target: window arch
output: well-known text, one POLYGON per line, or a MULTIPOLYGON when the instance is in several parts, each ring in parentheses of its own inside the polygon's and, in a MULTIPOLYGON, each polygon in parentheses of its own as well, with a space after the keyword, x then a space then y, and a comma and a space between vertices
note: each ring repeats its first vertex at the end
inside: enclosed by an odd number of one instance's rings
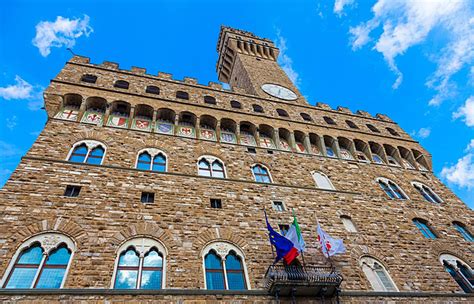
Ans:
POLYGON ((377 133, 381 133, 380 132, 376 127, 371 124, 366 124, 369 129, 373 132, 377 133))
POLYGON ((129 87, 129 83, 127 81, 121 80, 117 80, 116 82, 115 80, 114 87, 124 89, 128 89, 129 87))
POLYGON ((252 173, 256 182, 267 183, 272 183, 272 181, 270 173, 268 169, 264 166, 260 164, 256 164, 252 166, 252 173))
POLYGON ((166 249, 161 243, 153 239, 147 238, 136 238, 123 243, 117 252, 115 267, 112 283, 112 288, 117 289, 160 289, 165 288, 166 276, 166 249))
POLYGON ((18 248, 9 265, 1 284, 2 288, 44 288, 55 289, 63 287, 69 268, 72 257, 76 247, 73 241, 68 237, 59 233, 45 233, 33 237, 29 239, 18 248))
POLYGON ((439 259, 441 263, 445 269, 462 289, 467 293, 474 293, 474 273, 471 267, 466 263, 460 259, 455 256, 448 254, 441 254, 439 259))
POLYGON ((282 117, 289 117, 288 112, 283 109, 278 109, 276 110, 279 116, 282 117))
POLYGON ((231 107, 236 109, 240 109, 242 108, 241 103, 235 100, 232 100, 230 103, 231 107))
POLYGON ((310 115, 306 113, 300 113, 300 114, 303 119, 303 120, 308 121, 312 121, 312 119, 310 115))
POLYGON ((217 105, 215 104, 217 103, 215 97, 209 96, 204 96, 204 102, 207 104, 217 105))
POLYGON ((209 290, 245 290, 250 289, 247 271, 245 263, 245 258, 241 250, 232 244, 225 242, 215 242, 206 246, 202 252, 204 273, 205 273, 205 287, 209 290))
POLYGON ((381 262, 371 257, 366 256, 361 258, 360 265, 366 277, 370 283, 374 291, 399 291, 395 284, 390 275, 381 262))
POLYGON ((432 239, 436 239, 437 237, 436 235, 431 228, 426 220, 420 218, 416 218, 412 220, 416 227, 418 228, 425 238, 432 239))
POLYGON ((157 149, 153 148, 149 148, 142 150, 138 153, 135 168, 143 170, 149 170, 159 172, 167 172, 167 157, 165 153, 157 149))
POLYGON ((397 199, 404 200, 408 199, 407 195, 404 192, 396 183, 388 179, 384 178, 377 178, 377 182, 382 189, 387 195, 390 199, 397 199))
POLYGON ((187 92, 181 91, 177 91, 176 94, 176 98, 181 99, 189 100, 189 94, 187 92))
POLYGON ((316 183, 316 186, 321 189, 335 190, 335 188, 329 178, 324 174, 320 172, 313 172, 312 175, 316 183))
POLYGON ((345 121, 348 126, 353 129, 359 129, 359 127, 353 122, 349 120, 347 120, 345 121))
POLYGON ((345 228, 348 232, 352 232, 354 233, 358 232, 358 231, 354 223, 353 222, 351 217, 346 215, 341 215, 340 218, 345 228))
POLYGON ((393 129, 388 127, 386 129, 391 135, 399 137, 401 135, 393 129))
POLYGON ((323 118, 327 124, 332 125, 336 125, 335 121, 331 118, 326 116, 323 117, 323 118))
POLYGON ((101 165, 106 151, 105 145, 100 142, 93 140, 86 140, 75 143, 69 153, 67 160, 71 162, 92 164, 101 165))
POLYGON ((262 106, 255 104, 253 104, 252 107, 254 112, 261 113, 265 112, 264 111, 262 106))
POLYGON ((418 192, 422 195, 425 200, 431 203, 440 204, 443 202, 441 199, 432 189, 425 185, 421 183, 417 182, 412 182, 412 184, 418 192))
POLYGON ((473 236, 464 224, 463 224, 459 222, 455 221, 451 224, 453 224, 453 226, 466 241, 470 242, 474 242, 474 238, 473 236))
POLYGON ((146 93, 148 93, 158 95, 160 94, 160 89, 156 86, 147 86, 146 89, 146 93))
POLYGON ((213 156, 209 156, 205 155, 207 156, 201 156, 198 161, 197 166, 198 164, 198 175, 203 176, 219 178, 226 178, 226 173, 224 163, 223 161, 213 156))

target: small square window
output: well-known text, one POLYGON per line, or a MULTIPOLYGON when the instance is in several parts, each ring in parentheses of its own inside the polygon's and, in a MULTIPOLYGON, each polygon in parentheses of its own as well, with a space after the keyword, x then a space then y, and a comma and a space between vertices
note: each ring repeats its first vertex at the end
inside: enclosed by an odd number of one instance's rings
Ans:
POLYGON ((210 201, 211 208, 216 208, 221 209, 222 207, 222 203, 221 199, 219 199, 211 198, 210 201))
POLYGON ((248 147, 247 150, 249 153, 256 154, 256 149, 251 147, 248 147))
POLYGON ((279 225, 278 224, 280 231, 283 236, 284 236, 288 233, 289 227, 289 225, 285 224, 280 224, 279 225))
POLYGON ((275 152, 272 150, 267 150, 268 155, 269 154, 273 154, 275 152))
POLYGON ((279 211, 277 212, 281 212, 285 211, 285 207, 282 201, 273 201, 272 203, 274 210, 279 211))
POLYGON ((141 197, 141 202, 145 204, 149 204, 154 203, 154 193, 148 192, 142 192, 141 197))
POLYGON ((67 185, 66 188, 64 195, 64 196, 69 197, 78 197, 80 192, 81 188, 80 186, 67 185))

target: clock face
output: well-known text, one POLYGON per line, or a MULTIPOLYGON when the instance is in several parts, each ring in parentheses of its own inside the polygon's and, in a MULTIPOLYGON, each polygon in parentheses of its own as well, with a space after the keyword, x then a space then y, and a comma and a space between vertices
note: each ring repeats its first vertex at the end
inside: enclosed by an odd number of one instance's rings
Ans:
POLYGON ((268 84, 263 84, 261 87, 263 91, 264 91, 268 94, 274 97, 285 100, 293 100, 297 99, 298 95, 289 89, 279 85, 266 83, 268 84))

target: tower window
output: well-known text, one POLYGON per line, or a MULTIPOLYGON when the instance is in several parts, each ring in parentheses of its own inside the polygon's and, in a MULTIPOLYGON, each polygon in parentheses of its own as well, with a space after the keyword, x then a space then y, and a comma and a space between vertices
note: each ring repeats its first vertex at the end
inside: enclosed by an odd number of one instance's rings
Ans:
POLYGON ((359 129, 359 127, 353 122, 349 120, 346 120, 346 123, 350 128, 355 129, 359 129))
POLYGON ((207 105, 208 104, 216 105, 216 99, 214 97, 210 96, 204 96, 204 101, 207 105))
POLYGON ((285 207, 283 202, 281 201, 273 201, 272 203, 273 209, 279 212, 281 212, 285 211, 285 207))
POLYGON ((252 147, 248 147, 247 150, 248 152, 252 154, 256 154, 256 149, 252 147))
POLYGON ((331 118, 326 116, 323 117, 323 118, 327 124, 332 125, 336 125, 335 121, 331 118))
POLYGON ((427 221, 426 221, 422 219, 416 219, 418 218, 414 219, 413 218, 413 222, 417 227, 423 235, 425 238, 432 239, 436 239, 437 237, 436 235, 429 226, 427 221))
POLYGON ((376 133, 380 133, 380 131, 374 126, 370 124, 367 124, 367 126, 371 131, 376 133))
POLYGON ((465 240, 469 242, 474 242, 474 238, 470 232, 467 229, 464 224, 457 222, 453 222, 453 224, 454 228, 458 231, 465 240))
POLYGON ((357 232, 357 230, 351 218, 351 217, 343 215, 340 217, 343 224, 345 228, 348 232, 353 232, 353 233, 357 232))
POLYGON ((91 83, 96 83, 97 79, 97 76, 89 74, 86 74, 82 76, 81 79, 82 82, 91 83))
POLYGON ((386 129, 390 134, 394 136, 398 136, 399 138, 400 134, 393 129, 391 128, 386 128, 386 129))
POLYGON ((189 100, 189 94, 187 92, 181 91, 177 91, 176 94, 176 98, 180 99, 189 100))
POLYGON ((261 113, 265 112, 264 111, 263 108, 259 105, 256 104, 252 105, 254 112, 261 113))
POLYGON ((145 204, 149 204, 154 203, 154 193, 148 192, 142 192, 141 195, 141 202, 145 204))
POLYGON ((308 121, 312 121, 312 119, 310 115, 306 113, 300 113, 300 114, 303 119, 303 120, 308 121))
POLYGON ((68 185, 67 184, 65 191, 64 196, 69 197, 78 197, 80 192, 81 188, 80 186, 68 185))
POLYGON ((118 80, 114 83, 114 87, 124 89, 128 89, 129 87, 129 83, 126 81, 122 80, 118 80))
POLYGON ((222 207, 222 203, 221 199, 211 198, 210 201, 211 208, 221 209, 222 207))
POLYGON ((160 94, 160 89, 158 87, 154 86, 147 86, 146 89, 146 93, 148 93, 158 95, 160 94))
POLYGON ((422 195, 425 200, 431 203, 440 204, 442 203, 442 201, 436 193, 430 188, 425 185, 418 182, 413 182, 412 184, 418 192, 422 195))
POLYGON ((252 172, 254 176, 256 182, 266 183, 270 183, 272 182, 271 179, 270 174, 267 168, 266 168, 261 165, 258 164, 252 167, 252 172))
POLYGON ((243 108, 242 107, 240 102, 233 100, 230 103, 232 108, 239 109, 243 108))
POLYGON ((377 181, 382 189, 387 195, 390 199, 398 199, 405 200, 408 198, 407 197, 404 193, 399 186, 392 181, 384 178, 378 178, 377 181))
POLYGON ((276 110, 279 116, 283 117, 287 117, 289 116, 287 112, 285 110, 281 109, 278 109, 276 110))

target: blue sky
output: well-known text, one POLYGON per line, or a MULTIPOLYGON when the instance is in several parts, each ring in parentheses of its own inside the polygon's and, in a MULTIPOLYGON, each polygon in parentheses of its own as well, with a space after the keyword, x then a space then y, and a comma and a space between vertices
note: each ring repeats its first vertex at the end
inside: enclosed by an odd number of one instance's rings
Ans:
POLYGON ((5 182, 34 141, 46 122, 46 114, 42 109, 41 92, 57 74, 71 55, 65 48, 71 47, 75 53, 90 57, 92 62, 113 61, 125 69, 135 66, 147 68, 148 73, 155 74, 159 71, 171 73, 176 80, 190 75, 204 84, 218 80, 215 71, 217 38, 221 24, 240 28, 274 40, 281 49, 280 62, 311 104, 322 101, 335 108, 339 105, 349 107, 352 111, 365 110, 372 114, 383 113, 388 115, 432 153, 435 173, 470 207, 474 208, 474 5, 470 0, 442 1, 374 0, 280 1, 64 1, 7 1, 0 3, 0 187, 5 182))

